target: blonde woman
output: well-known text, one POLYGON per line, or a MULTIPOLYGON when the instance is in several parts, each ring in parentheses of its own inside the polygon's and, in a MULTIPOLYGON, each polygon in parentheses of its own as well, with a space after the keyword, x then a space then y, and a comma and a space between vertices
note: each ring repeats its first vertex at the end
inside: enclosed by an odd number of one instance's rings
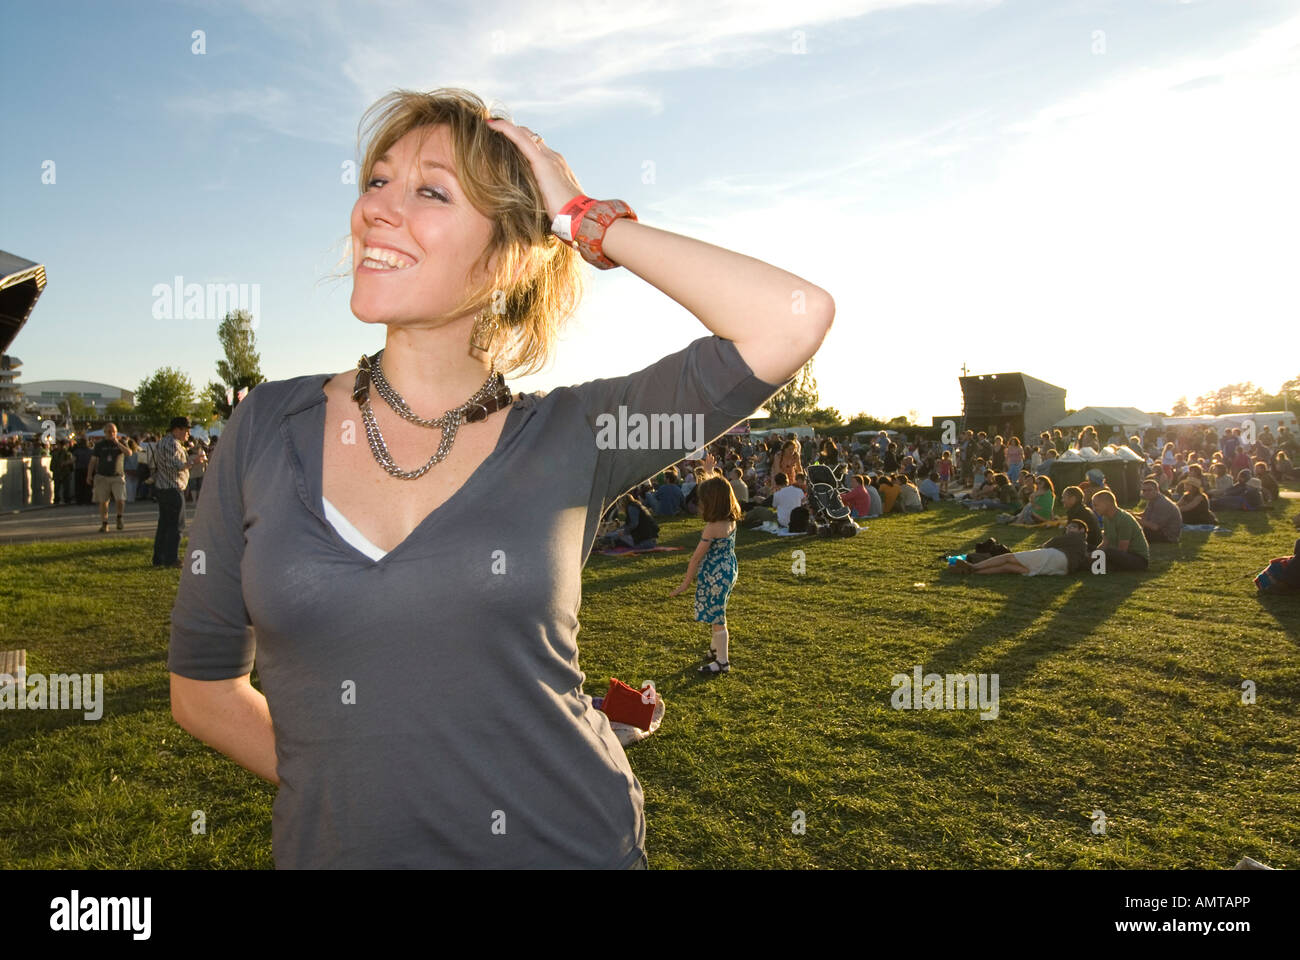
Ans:
MULTIPOLYGON (((604 425, 621 415, 703 415, 706 437, 718 437, 781 389, 817 350, 832 322, 835 305, 826 290, 761 261, 638 222, 614 201, 567 225, 558 217, 584 194, 563 156, 530 129, 492 116, 483 101, 465 90, 394 91, 366 111, 359 196, 351 212, 352 312, 382 335, 383 348, 342 374, 316 373, 257 385, 236 407, 205 477, 172 616, 170 659, 173 716, 189 732, 277 786, 271 843, 277 867, 644 867, 646 863, 642 790, 610 725, 584 692, 576 642, 583 566, 608 503, 681 457, 682 451, 612 441, 604 425), (551 356, 558 330, 579 301, 584 259, 634 273, 700 318, 700 339, 638 372, 533 394, 513 394, 497 374, 536 369, 551 356), (792 289, 803 292, 807 313, 789 311, 792 289), (578 248, 551 231, 577 230, 578 248)), ((377 337, 368 331, 343 350, 373 351, 377 337)))

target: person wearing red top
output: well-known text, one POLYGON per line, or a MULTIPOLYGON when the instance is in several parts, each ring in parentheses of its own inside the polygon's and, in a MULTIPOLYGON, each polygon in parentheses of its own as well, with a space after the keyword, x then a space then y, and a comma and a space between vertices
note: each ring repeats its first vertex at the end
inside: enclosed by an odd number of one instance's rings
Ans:
POLYGON ((864 477, 856 474, 852 479, 852 489, 840 495, 844 504, 850 507, 853 518, 859 518, 866 517, 870 512, 870 498, 866 488, 866 482, 864 477))

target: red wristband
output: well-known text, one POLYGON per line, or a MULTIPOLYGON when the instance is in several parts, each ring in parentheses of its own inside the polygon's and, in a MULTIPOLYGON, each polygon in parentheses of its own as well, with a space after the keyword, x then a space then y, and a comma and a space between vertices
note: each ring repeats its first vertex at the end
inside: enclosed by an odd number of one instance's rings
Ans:
POLYGON ((575 238, 580 252, 585 260, 601 269, 609 269, 619 266, 602 253, 603 240, 608 226, 617 219, 624 218, 637 220, 636 215, 626 203, 620 200, 597 201, 588 208, 575 234, 575 238))

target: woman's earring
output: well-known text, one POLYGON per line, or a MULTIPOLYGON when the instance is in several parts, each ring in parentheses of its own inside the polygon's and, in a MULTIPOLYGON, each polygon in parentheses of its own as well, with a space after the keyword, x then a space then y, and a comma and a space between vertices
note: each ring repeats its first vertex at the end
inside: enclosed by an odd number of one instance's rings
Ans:
POLYGON ((471 349, 486 353, 494 338, 498 325, 495 318, 487 319, 489 315, 485 312, 477 316, 474 323, 470 343, 471 349))

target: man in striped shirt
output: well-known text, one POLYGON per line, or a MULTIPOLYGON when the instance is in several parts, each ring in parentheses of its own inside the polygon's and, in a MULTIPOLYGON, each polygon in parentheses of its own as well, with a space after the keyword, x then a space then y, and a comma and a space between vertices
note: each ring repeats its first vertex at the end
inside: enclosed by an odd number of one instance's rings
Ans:
POLYGON ((153 475, 159 511, 159 517, 154 546, 153 566, 179 567, 180 524, 181 512, 184 508, 183 490, 187 487, 192 460, 183 444, 189 435, 190 423, 187 417, 179 416, 172 419, 167 433, 157 443, 153 467, 153 475))

